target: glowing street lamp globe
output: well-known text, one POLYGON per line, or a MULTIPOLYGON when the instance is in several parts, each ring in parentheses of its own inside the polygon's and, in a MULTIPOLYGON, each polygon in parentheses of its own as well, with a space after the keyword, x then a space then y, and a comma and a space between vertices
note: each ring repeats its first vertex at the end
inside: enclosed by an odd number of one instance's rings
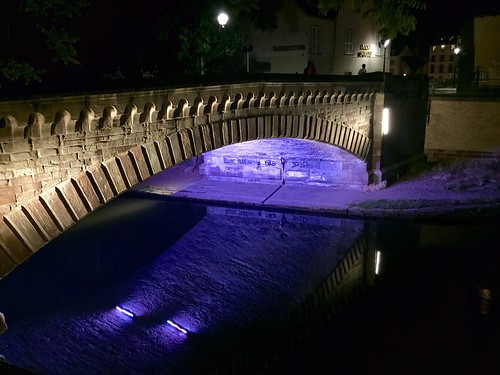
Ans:
POLYGON ((226 13, 222 12, 218 15, 217 20, 218 22, 221 27, 224 28, 224 27, 227 23, 229 19, 229 17, 226 13))

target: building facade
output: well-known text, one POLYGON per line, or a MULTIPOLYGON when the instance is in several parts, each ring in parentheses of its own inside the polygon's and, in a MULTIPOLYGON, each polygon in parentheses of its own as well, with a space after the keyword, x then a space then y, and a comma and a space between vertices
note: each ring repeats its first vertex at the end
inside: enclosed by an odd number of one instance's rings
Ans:
POLYGON ((474 63, 476 84, 494 87, 500 87, 500 51, 498 47, 498 41, 500 38, 500 16, 491 16, 475 17, 473 22, 474 28, 473 32, 474 50, 474 63))
POLYGON ((451 37, 445 37, 440 40, 429 47, 429 52, 428 69, 427 73, 430 81, 436 86, 455 86, 457 73, 457 62, 460 51, 460 36, 455 36, 451 37))
POLYGON ((302 74, 309 61, 314 63, 317 74, 356 75, 364 63, 368 72, 382 71, 385 59, 386 66, 385 71, 389 71, 390 44, 386 49, 386 58, 384 59, 384 48, 380 43, 381 39, 377 25, 371 19, 363 17, 358 13, 349 9, 342 9, 334 15, 320 17, 317 13, 317 9, 307 8, 292 0, 286 0, 282 9, 276 14, 277 28, 271 31, 264 31, 253 28, 250 24, 243 26, 243 32, 245 36, 247 45, 252 45, 253 49, 249 56, 250 71, 274 73, 302 74))

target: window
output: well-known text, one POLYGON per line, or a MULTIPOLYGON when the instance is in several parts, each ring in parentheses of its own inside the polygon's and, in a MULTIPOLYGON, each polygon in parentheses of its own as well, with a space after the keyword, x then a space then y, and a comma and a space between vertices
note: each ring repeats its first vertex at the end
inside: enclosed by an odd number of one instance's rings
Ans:
POLYGON ((443 73, 444 71, 444 66, 445 65, 441 64, 439 66, 439 73, 443 73))
POLYGON ((444 57, 446 56, 442 55, 440 57, 440 62, 444 62, 444 57))
POLYGON ((448 73, 454 72, 453 71, 453 64, 448 64, 448 73))
POLYGON ((431 62, 435 62, 436 59, 434 58, 437 56, 433 55, 431 57, 431 62))
POLYGON ((318 25, 313 25, 311 26, 310 39, 310 53, 313 54, 321 54, 322 52, 322 31, 320 26, 318 25))
POLYGON ((434 65, 431 65, 430 68, 430 73, 433 74, 435 72, 434 65))
POLYGON ((354 54, 354 47, 353 40, 354 30, 352 29, 346 29, 345 32, 345 44, 344 53, 350 55, 354 54))
POLYGON ((449 61, 452 62, 454 61, 454 54, 450 54, 449 57, 449 61))

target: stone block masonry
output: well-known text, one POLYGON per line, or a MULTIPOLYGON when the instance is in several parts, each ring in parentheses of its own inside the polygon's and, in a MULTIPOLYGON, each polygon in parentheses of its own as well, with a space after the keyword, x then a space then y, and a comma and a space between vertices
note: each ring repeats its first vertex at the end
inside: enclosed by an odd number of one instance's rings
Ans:
POLYGON ((478 100, 473 98, 467 99, 441 98, 435 97, 430 102, 429 115, 425 138, 425 152, 430 160, 447 163, 472 158, 490 158, 500 160, 500 102, 495 98, 478 100))
MULTIPOLYGON (((9 103, 0 103, 0 113, 6 113, 0 120, 0 241, 0 277, 6 275, 45 244, 88 214, 134 185, 159 172, 194 156, 235 143, 268 138, 299 138, 333 145, 350 153, 362 163, 369 158, 372 151, 370 135, 373 104, 379 84, 360 83, 341 86, 334 83, 259 83, 252 84, 180 89, 151 92, 40 100, 36 108, 51 109, 52 113, 36 112, 21 103, 10 103, 17 113, 8 113, 9 103)), ((366 167, 360 173, 367 174, 366 167)))

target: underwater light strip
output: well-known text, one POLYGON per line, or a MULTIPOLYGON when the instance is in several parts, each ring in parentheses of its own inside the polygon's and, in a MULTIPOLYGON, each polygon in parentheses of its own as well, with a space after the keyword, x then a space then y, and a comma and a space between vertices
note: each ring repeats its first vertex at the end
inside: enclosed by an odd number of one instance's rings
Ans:
POLYGON ((132 318, 136 317, 135 316, 135 314, 129 310, 126 309, 120 306, 116 306, 116 310, 132 318))
POLYGON ((168 324, 181 332, 185 334, 189 333, 187 332, 189 331, 176 323, 170 320, 167 320, 167 324, 168 324))

